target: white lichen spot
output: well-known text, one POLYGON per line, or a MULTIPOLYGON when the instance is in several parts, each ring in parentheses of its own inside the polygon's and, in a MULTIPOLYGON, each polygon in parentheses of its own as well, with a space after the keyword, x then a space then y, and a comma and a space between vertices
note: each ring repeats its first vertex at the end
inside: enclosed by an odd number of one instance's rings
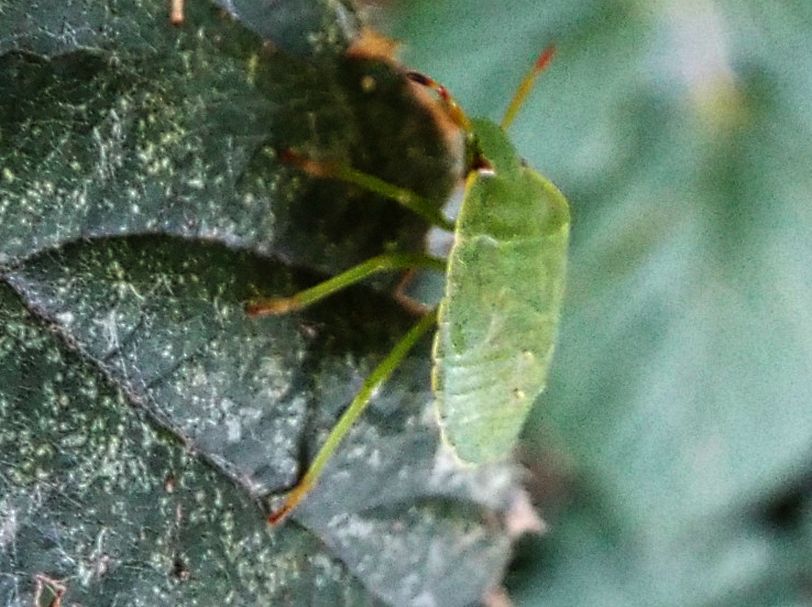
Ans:
POLYGON ((193 189, 201 190, 205 187, 205 183, 203 179, 199 177, 195 177, 187 181, 188 186, 193 189))
POLYGON ((225 420, 226 434, 228 442, 234 443, 239 442, 242 438, 242 425, 239 420, 233 417, 231 417, 225 420))
POLYGON ((254 85, 256 81, 257 70, 259 62, 259 58, 258 54, 254 53, 248 59, 246 72, 247 76, 247 81, 250 85, 254 85))
POLYGON ((206 371, 204 367, 200 365, 196 365, 195 367, 189 370, 189 379, 190 387, 199 387, 207 384, 207 375, 206 371))
POLYGON ((35 449, 35 455, 40 458, 45 458, 49 456, 53 453, 53 447, 49 444, 42 444, 35 449))
POLYGON ((75 321, 75 317, 73 313, 69 311, 57 313, 56 315, 56 319, 59 324, 68 329, 75 321))
POLYGON ((18 531, 18 526, 17 511, 4 501, 0 510, 0 550, 3 550, 14 542, 18 531))
POLYGON ((8 167, 4 167, 2 170, 2 174, 3 180, 7 182, 8 183, 10 183, 14 181, 15 177, 14 173, 8 167))
POLYGON ((436 600, 434 596, 428 591, 424 591, 414 598, 413 605, 416 607, 436 607, 436 600))
POLYGON ((366 463, 370 468, 375 469, 380 468, 382 461, 381 454, 379 449, 373 449, 369 454, 366 463))

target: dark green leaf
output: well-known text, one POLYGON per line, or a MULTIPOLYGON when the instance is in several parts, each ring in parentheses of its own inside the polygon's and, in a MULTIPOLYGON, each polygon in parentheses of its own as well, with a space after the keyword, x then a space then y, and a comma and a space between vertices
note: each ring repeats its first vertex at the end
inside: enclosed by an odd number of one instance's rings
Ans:
POLYGON ((0 4, 0 276, 3 300, 0 337, 0 605, 46 603, 60 585, 67 589, 62 604, 127 605, 364 604, 473 604, 497 582, 510 549, 503 518, 519 495, 511 467, 460 470, 439 445, 431 404, 427 344, 410 358, 351 435, 318 488, 287 525, 270 533, 262 511, 269 494, 289 488, 366 374, 413 321, 380 289, 360 287, 299 315, 255 321, 244 316, 242 302, 258 294, 288 294, 388 247, 419 248, 426 226, 394 204, 345 185, 313 179, 277 161, 279 151, 290 147, 310 156, 342 161, 424 194, 440 205, 452 184, 452 159, 436 126, 399 71, 384 63, 343 57, 357 18, 339 2, 287 2, 277 13, 260 1, 231 7, 251 23, 247 28, 207 2, 188 1, 186 23, 179 29, 168 25, 166 3, 70 3, 49 12, 34 3, 0 4), (250 30, 278 35, 273 49, 250 30), (267 30, 259 18, 278 20, 267 30))
POLYGON ((52 329, 22 309, 18 296, 5 286, 0 287, 0 416, 3 422, 0 434, 0 605, 30 605, 39 579, 61 580, 71 602, 99 605, 174 605, 185 603, 241 605, 290 597, 314 604, 362 604, 366 594, 337 561, 321 552, 317 540, 305 533, 269 534, 248 495, 203 462, 131 404, 133 400, 100 372, 97 365, 75 350, 60 344, 52 329), (318 602, 323 594, 336 602, 318 602))

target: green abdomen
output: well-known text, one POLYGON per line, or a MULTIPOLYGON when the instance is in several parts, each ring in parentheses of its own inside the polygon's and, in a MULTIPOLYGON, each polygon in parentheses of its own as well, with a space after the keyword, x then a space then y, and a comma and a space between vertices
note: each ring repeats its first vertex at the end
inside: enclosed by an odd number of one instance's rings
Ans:
POLYGON ((434 352, 433 382, 438 413, 444 437, 461 459, 475 464, 509 457, 533 402, 543 389, 553 348, 564 286, 569 219, 566 201, 554 186, 527 168, 503 177, 479 175, 471 184, 458 219, 454 245, 450 254, 445 297, 441 303, 434 352))

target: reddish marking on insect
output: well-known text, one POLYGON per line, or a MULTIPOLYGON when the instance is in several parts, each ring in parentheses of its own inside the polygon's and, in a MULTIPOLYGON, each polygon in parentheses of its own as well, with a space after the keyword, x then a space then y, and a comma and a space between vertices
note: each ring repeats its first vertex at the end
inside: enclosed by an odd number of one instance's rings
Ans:
MULTIPOLYGON (((429 113, 440 132, 451 156, 462 156, 461 144, 462 139, 458 122, 449 114, 447 100, 449 96, 448 92, 437 93, 443 95, 444 103, 439 107, 434 98, 425 92, 425 85, 413 87, 414 99, 429 113)), ((347 58, 366 60, 370 59, 384 62, 398 70, 402 69, 398 62, 396 56, 400 45, 397 41, 382 35, 369 28, 363 28, 360 33, 352 42, 346 52, 347 58)), ((370 81, 362 78, 361 85, 367 92, 375 88, 369 86, 370 81)), ((417 84, 416 80, 410 77, 407 72, 407 77, 417 84)))
POLYGON ((294 508, 294 505, 287 505, 287 504, 280 509, 273 512, 268 516, 267 521, 271 526, 275 526, 281 523, 289 514, 294 508))
POLYGON ((494 174, 493 166, 488 159, 484 157, 480 152, 473 157, 469 170, 483 173, 494 174))
POLYGON ((430 88, 433 88, 444 101, 450 102, 452 98, 446 87, 427 76, 419 72, 413 71, 409 71, 406 76, 417 83, 430 88))
POLYGON ((271 526, 275 526, 281 523, 297 506, 313 487, 313 484, 306 478, 298 485, 286 496, 284 504, 279 508, 268 515, 267 521, 271 526))
POLYGON ((503 130, 507 130, 533 87, 535 81, 538 76, 550 63, 555 53, 555 45, 549 45, 541 52, 532 67, 527 73, 521 82, 503 117, 500 125, 503 130))
POLYGON ((312 176, 322 178, 328 178, 335 175, 335 166, 327 162, 314 160, 289 148, 278 151, 280 161, 284 163, 292 166, 312 176))
POLYGON ((539 72, 547 68, 552 59, 556 52, 556 48, 554 45, 550 45, 543 50, 540 54, 535 64, 535 70, 539 72))
POLYGON ((262 303, 254 303, 250 302, 245 305, 245 311, 248 316, 254 318, 269 316, 274 316, 286 314, 292 311, 298 310, 300 306, 294 297, 286 298, 268 298, 263 300, 262 303))
POLYGON ((409 70, 406 74, 409 79, 420 85, 434 90, 440 98, 446 110, 448 116, 457 127, 465 131, 469 130, 470 125, 468 118, 462 109, 451 95, 446 87, 429 77, 419 72, 409 70))
POLYGON ((361 30, 359 35, 353 40, 346 52, 346 56, 353 58, 364 59, 374 59, 394 63, 396 54, 399 46, 399 42, 380 34, 370 28, 366 27, 361 30))

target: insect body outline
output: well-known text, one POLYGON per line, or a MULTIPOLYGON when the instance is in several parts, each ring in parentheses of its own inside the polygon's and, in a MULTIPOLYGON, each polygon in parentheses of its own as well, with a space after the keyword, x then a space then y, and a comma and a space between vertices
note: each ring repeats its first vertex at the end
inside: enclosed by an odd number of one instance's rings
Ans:
POLYGON ((246 306, 250 316, 286 314, 312 304, 377 272, 421 268, 445 269, 446 285, 442 300, 407 333, 365 380, 361 389, 339 419, 298 484, 285 496, 284 503, 269 516, 269 523, 279 524, 316 485, 329 459, 376 392, 418 342, 436 324, 431 378, 436 412, 444 441, 460 461, 475 464, 502 459, 510 454, 534 400, 543 389, 552 353, 563 294, 569 229, 568 202, 553 184, 527 165, 512 146, 505 132, 531 89, 537 75, 547 67, 554 51, 551 46, 543 51, 518 88, 500 125, 481 118, 470 119, 444 87, 420 72, 405 72, 411 81, 434 90, 449 119, 465 134, 465 195, 456 221, 453 225, 417 195, 340 164, 320 163, 288 149, 282 155, 284 161, 316 177, 343 180, 398 202, 441 229, 453 230, 454 238, 447 261, 426 255, 387 252, 293 296, 256 299, 246 306))

